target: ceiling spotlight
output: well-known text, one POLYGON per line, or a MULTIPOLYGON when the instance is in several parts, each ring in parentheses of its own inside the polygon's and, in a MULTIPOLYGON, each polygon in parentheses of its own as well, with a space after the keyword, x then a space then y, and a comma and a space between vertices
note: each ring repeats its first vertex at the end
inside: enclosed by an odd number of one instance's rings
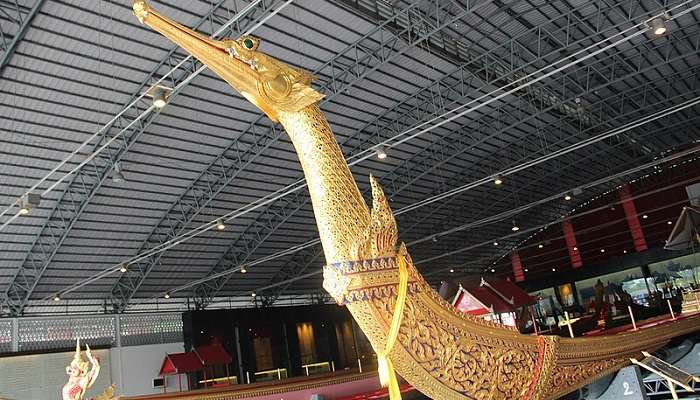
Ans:
POLYGON ((600 249, 600 252, 603 253, 605 252, 605 249, 600 249))
POLYGON ((575 251, 578 251, 578 247, 574 246, 576 247, 573 247, 574 252, 575 251))
POLYGON ((251 295, 252 297, 256 297, 256 293, 254 292, 252 292, 251 295))
POLYGON ((516 223, 515 220, 513 220, 513 224, 511 228, 512 231, 515 232, 521 229, 520 228, 516 223))
POLYGON ((383 160, 387 158, 388 156, 386 149, 386 147, 382 146, 381 146, 377 149, 376 154, 378 159, 383 160))
POLYGON ((556 272, 556 268, 552 268, 552 272, 556 272))
POLYGON ((627 254, 627 250, 623 250, 623 254, 627 254))
POLYGON ((219 230, 223 230, 227 227, 226 226, 224 222, 223 219, 219 219, 218 221, 217 219, 216 228, 219 230))
POLYGON ((240 272, 243 274, 247 273, 247 269, 245 267, 241 267, 240 272))
POLYGON ((539 244, 538 247, 540 249, 541 249, 545 246, 543 244, 539 244))
POLYGON ((433 236, 431 240, 434 242, 437 242, 438 240, 437 236, 433 236))
POLYGON ((497 185, 501 185, 503 182, 503 180, 501 176, 500 175, 496 175, 494 178, 494 184, 497 185))
POLYGON ((648 217, 647 213, 646 215, 645 213, 642 217, 643 219, 647 219, 648 217))
POLYGON ((492 267, 490 271, 493 273, 495 273, 495 269, 493 268, 492 267))
POLYGON ((170 297, 170 295, 167 291, 164 295, 165 300, 166 299, 169 299, 170 297))
POLYGON ((524 272, 528 272, 530 271, 526 268, 525 267, 524 272))
POLYGON ((115 183, 122 183, 126 181, 126 179, 122 173, 120 163, 115 163, 113 167, 112 181, 115 183))
POLYGON ((19 210, 19 215, 28 215, 32 209, 40 205, 41 195, 37 193, 28 193, 21 198, 20 197, 19 210))
POLYGON ((672 225, 672 221, 667 221, 667 225, 672 225))
POLYGON ((122 274, 123 273, 127 272, 128 266, 127 268, 127 264, 121 264, 119 268, 119 270, 122 274))
POLYGON ((568 201, 572 200, 572 199, 571 195, 567 193, 564 197, 564 200, 568 201))
POLYGON ((498 246, 500 244, 497 242, 493 242, 494 247, 495 246, 498 246))
POLYGON ((454 269, 450 269, 449 271, 450 273, 454 273, 454 269))
POLYGON ((649 25, 651 30, 656 36, 660 36, 666 33, 667 31, 666 22, 664 18, 658 17, 651 20, 649 25))
POLYGON ((167 98, 169 93, 165 88, 160 86, 156 86, 151 92, 153 100, 153 105, 158 108, 164 108, 167 103, 167 98))
POLYGON ((60 294, 56 294, 53 299, 55 302, 59 302, 61 299, 60 294))

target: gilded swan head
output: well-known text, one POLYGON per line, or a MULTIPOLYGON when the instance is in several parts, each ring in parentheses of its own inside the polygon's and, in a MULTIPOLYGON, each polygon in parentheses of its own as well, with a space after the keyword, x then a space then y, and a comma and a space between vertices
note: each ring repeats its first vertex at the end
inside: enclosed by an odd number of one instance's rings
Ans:
POLYGON ((222 78, 238 92, 268 115, 273 121, 277 121, 280 112, 295 112, 318 101, 324 96, 311 87, 312 75, 305 71, 290 66, 259 51, 260 40, 252 36, 243 36, 237 39, 227 38, 220 40, 211 39, 164 16, 155 11, 143 0, 134 0, 133 9, 138 20, 154 29, 187 51, 222 78))

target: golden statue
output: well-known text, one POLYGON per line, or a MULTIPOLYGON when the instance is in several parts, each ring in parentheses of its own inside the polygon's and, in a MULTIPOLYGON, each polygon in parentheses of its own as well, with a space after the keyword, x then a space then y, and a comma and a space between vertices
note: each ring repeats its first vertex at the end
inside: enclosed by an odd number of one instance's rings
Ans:
MULTIPOLYGON (((63 400, 83 400, 86 392, 94 384, 98 377, 100 370, 100 365, 99 358, 92 355, 90 348, 87 344, 85 354, 88 360, 84 360, 81 352, 79 338, 76 342, 76 348, 73 360, 66 368, 66 372, 69 378, 68 382, 63 386, 62 395, 63 400)), ((111 400, 115 389, 113 384, 100 395, 92 400, 111 400)))
POLYGON ((327 264, 324 268, 324 287, 338 303, 346 305, 379 355, 381 380, 388 382, 393 400, 400 397, 393 369, 421 392, 434 399, 555 399, 623 366, 642 351, 660 348, 673 337, 697 330, 700 326, 697 318, 682 319, 672 324, 606 337, 569 339, 552 336, 525 336, 510 328, 459 312, 441 298, 425 281, 415 268, 404 245, 397 246, 397 228, 391 209, 378 182, 371 177, 373 209, 369 210, 356 184, 326 119, 316 103, 323 97, 312 88, 310 75, 261 53, 258 39, 247 36, 236 39, 213 40, 189 29, 157 13, 143 1, 134 1, 134 10, 138 19, 182 47, 216 73, 273 120, 281 123, 291 138, 304 171, 327 264))

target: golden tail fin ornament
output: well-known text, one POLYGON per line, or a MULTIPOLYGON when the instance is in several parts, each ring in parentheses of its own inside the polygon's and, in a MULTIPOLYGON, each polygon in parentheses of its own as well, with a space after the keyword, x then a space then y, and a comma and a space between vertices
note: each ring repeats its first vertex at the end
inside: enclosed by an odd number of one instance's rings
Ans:
POLYGON ((682 319, 673 324, 605 337, 568 339, 551 336, 527 336, 507 327, 459 312, 439 296, 425 281, 414 266, 404 245, 397 246, 397 227, 389 205, 377 181, 372 177, 373 209, 367 207, 327 121, 316 103, 324 96, 310 87, 312 75, 283 63, 259 51, 257 38, 247 36, 236 39, 212 40, 161 15, 141 0, 134 2, 134 12, 139 20, 182 47, 217 74, 274 121, 281 123, 291 138, 304 171, 327 264, 324 268, 324 287, 338 303, 346 305, 374 348, 409 383, 429 397, 442 400, 461 399, 555 399, 629 363, 629 358, 645 350, 654 350, 666 344, 671 338, 697 330, 700 326, 695 318, 682 319))

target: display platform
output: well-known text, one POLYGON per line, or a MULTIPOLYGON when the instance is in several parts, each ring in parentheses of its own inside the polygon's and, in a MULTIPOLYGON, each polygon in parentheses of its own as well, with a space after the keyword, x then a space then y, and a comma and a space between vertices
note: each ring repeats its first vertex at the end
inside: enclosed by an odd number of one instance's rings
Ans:
MULTIPOLYGON (((668 325, 677 322, 687 320, 700 320, 700 313, 697 313, 680 315, 674 317, 669 314, 660 316, 638 321, 636 324, 637 330, 644 330, 668 325)), ((609 329, 598 329, 586 332, 583 336, 601 336, 614 335, 619 333, 636 331, 632 323, 619 326, 609 329)))
MULTIPOLYGON (((332 374, 318 375, 314 377, 298 377, 286 379, 281 381, 257 383, 252 384, 178 392, 123 398, 127 400, 182 399, 189 400, 220 400, 237 399, 266 400, 283 398, 287 400, 307 400, 314 395, 325 396, 318 398, 331 399, 336 399, 340 398, 348 400, 371 399, 377 400, 390 398, 387 389, 381 389, 377 373, 373 372, 360 373, 354 372, 340 372, 332 374)), ((412 398, 411 393, 417 392, 410 385, 404 385, 401 392, 407 394, 407 398, 412 398)))

